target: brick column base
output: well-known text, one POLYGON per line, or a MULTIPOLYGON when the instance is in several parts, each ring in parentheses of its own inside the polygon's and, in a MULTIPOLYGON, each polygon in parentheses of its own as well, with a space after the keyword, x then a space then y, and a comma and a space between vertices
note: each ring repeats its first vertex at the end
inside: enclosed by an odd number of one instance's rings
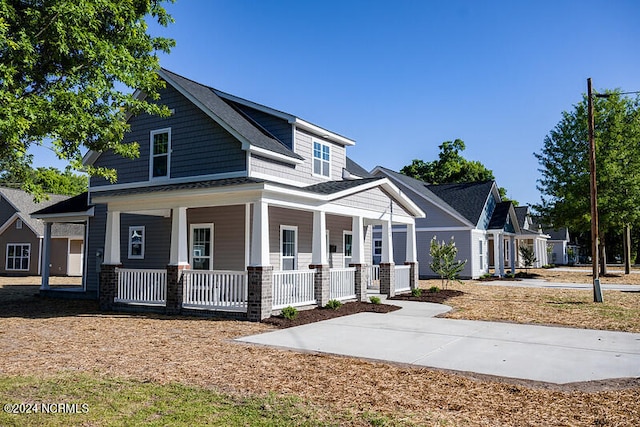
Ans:
POLYGON ((350 264, 350 267, 355 267, 355 291, 356 297, 358 301, 367 302, 367 266, 366 264, 350 264))
POLYGON ((389 297, 395 296, 395 263, 380 263, 380 293, 388 296, 389 297))
POLYGON ((419 267, 418 262, 405 262, 405 265, 409 265, 410 267, 410 287, 412 290, 418 288, 419 286, 419 267))
POLYGON ((166 314, 178 314, 181 312, 183 299, 183 279, 182 270, 189 269, 189 265, 170 265, 166 266, 167 274, 166 305, 165 310, 166 314))
POLYGON ((247 267, 248 295, 247 320, 258 322, 271 316, 273 303, 272 289, 273 283, 273 266, 258 266, 254 267, 247 267))
POLYGON ((118 278, 117 277, 117 268, 121 267, 121 264, 116 265, 102 264, 100 270, 99 293, 99 309, 105 311, 109 311, 113 309, 114 299, 116 295, 118 278))
POLYGON ((330 298, 330 265, 320 264, 318 265, 309 265, 309 269, 315 269, 314 282, 315 298, 317 303, 320 307, 324 307, 328 302, 330 298))

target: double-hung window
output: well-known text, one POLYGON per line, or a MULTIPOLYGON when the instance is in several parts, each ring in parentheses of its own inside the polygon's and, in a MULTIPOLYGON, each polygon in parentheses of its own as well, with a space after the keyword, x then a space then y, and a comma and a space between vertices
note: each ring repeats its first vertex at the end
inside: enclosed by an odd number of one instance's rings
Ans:
POLYGON ((6 261, 6 270, 19 271, 28 271, 30 264, 30 244, 7 244, 6 261))
POLYGON ((314 175, 318 175, 330 178, 330 149, 329 145, 314 141, 313 146, 313 171, 314 175))
POLYGON ((130 226, 129 229, 128 256, 129 259, 144 259, 145 243, 145 226, 130 226))
POLYGON ((481 239, 479 241, 479 266, 481 270, 484 270, 484 241, 485 240, 481 239))
POLYGON ((150 164, 150 178, 155 179, 168 178, 170 169, 171 137, 171 129, 169 128, 151 131, 150 164))

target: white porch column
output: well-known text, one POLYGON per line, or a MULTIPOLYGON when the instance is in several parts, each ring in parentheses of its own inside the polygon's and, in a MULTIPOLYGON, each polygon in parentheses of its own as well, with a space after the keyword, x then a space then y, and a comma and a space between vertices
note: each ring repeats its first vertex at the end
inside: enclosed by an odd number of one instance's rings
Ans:
POLYGON ((268 203, 262 200, 253 203, 253 217, 251 243, 251 266, 266 266, 270 265, 269 254, 269 222, 268 203))
POLYGON ((417 262, 416 237, 415 228, 415 224, 407 224, 406 229, 406 262, 417 262))
POLYGON ((392 229, 391 221, 384 221, 382 224, 382 246, 381 263, 394 263, 393 252, 392 229))
POLYGON ((120 211, 107 211, 107 217, 105 237, 104 256, 103 263, 107 265, 121 265, 120 250, 120 211))
POLYGON ((501 277, 503 274, 504 266, 503 249, 502 234, 493 232, 494 242, 494 276, 501 277))
POLYGON ((365 264, 364 255, 364 239, 363 218, 358 216, 352 218, 352 264, 365 264))
POLYGON ((326 215, 324 211, 313 211, 313 225, 312 248, 312 265, 327 265, 328 263, 327 257, 326 226, 326 215))
POLYGON ((185 207, 172 208, 172 227, 170 247, 170 256, 169 265, 185 266, 189 264, 187 236, 187 208, 185 207))
POLYGON ((41 257, 41 265, 40 269, 41 273, 41 290, 48 290, 49 288, 50 263, 51 245, 51 235, 52 223, 47 222, 43 225, 45 225, 43 241, 41 257))

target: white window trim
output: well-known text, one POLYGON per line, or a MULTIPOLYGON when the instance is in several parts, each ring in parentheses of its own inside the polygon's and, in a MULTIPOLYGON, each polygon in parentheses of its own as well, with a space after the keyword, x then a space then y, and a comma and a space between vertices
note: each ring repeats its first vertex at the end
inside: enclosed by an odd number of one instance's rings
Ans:
POLYGON ((149 181, 167 180, 170 178, 171 170, 171 164, 172 142, 171 127, 150 131, 150 138, 149 165, 149 181), (167 160, 167 175, 163 176, 153 177, 153 162, 155 155, 153 154, 154 144, 154 136, 157 134, 161 134, 164 133, 168 133, 167 160))
MULTIPOLYGON (((29 271, 31 266, 31 254, 32 256, 31 247, 31 243, 7 243, 6 247, 5 260, 5 271, 29 271), (13 268, 9 269, 8 264, 9 254, 9 250, 8 250, 10 246, 27 246, 29 251, 29 257, 27 258, 28 262, 28 265, 26 269, 18 268, 19 269, 13 268)), ((23 259, 25 257, 20 256, 19 259, 23 259)), ((14 262, 16 258, 14 255, 13 260, 14 258, 14 262)), ((15 261, 14 266, 15 268, 15 261)), ((22 263, 19 264, 22 265, 22 263)))
POLYGON ((284 230, 290 230, 294 231, 294 252, 293 261, 294 259, 293 266, 293 270, 296 270, 298 266, 298 227, 296 226, 284 225, 280 225, 280 231, 279 236, 280 244, 279 248, 280 258, 280 270, 283 271, 283 260, 291 258, 291 257, 285 257, 282 252, 283 242, 283 238, 282 238, 284 230))
MULTIPOLYGON (((332 172, 332 160, 333 154, 331 144, 321 140, 316 139, 312 139, 311 154, 312 162, 311 167, 313 176, 328 180, 332 179, 331 178, 332 172), (328 162, 328 170, 329 174, 328 176, 321 174, 315 173, 315 161, 316 159, 314 154, 315 150, 314 145, 315 147, 316 142, 322 146, 326 146, 329 150, 329 159, 330 160, 326 161, 322 159, 318 159, 322 162, 328 162)), ((321 153, 322 155, 322 148, 321 153)))
MULTIPOLYGON (((343 233, 343 243, 342 241, 343 247, 343 256, 345 259, 350 258, 348 259, 352 258, 353 250, 353 235, 352 231, 348 230, 344 230, 343 233), (351 244, 351 255, 347 255, 346 253, 345 236, 348 236, 346 235, 350 235, 352 239, 351 244)), ((349 266, 345 263, 344 267, 348 267, 349 266)))
POLYGON ((145 226, 130 226, 128 230, 128 259, 144 259, 146 242, 145 230, 145 226), (135 230, 141 230, 142 240, 141 255, 132 255, 132 243, 133 245, 132 237, 132 232, 135 230))
POLYGON ((22 219, 18 218, 16 221, 15 226, 16 224, 16 229, 20 230, 21 229, 23 228, 23 223, 22 219))
MULTIPOLYGON (((209 266, 209 270, 202 270, 205 271, 212 271, 214 268, 214 223, 196 223, 194 224, 190 224, 189 239, 189 264, 193 267, 193 242, 193 233, 194 229, 198 229, 207 228, 210 230, 210 238, 211 238, 209 250, 210 254, 209 259, 210 259, 209 266)), ((199 257, 200 258, 208 258, 204 256, 199 257)))

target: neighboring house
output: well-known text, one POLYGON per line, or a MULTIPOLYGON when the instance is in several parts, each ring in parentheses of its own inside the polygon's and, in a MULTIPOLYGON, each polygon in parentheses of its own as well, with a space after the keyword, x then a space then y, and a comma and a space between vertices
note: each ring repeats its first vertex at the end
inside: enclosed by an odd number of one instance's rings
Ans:
MULTIPOLYGON (((0 188, 0 260, 0 274, 16 276, 38 275, 42 274, 42 266, 43 240, 45 236, 46 228, 43 222, 30 216, 32 212, 65 200, 69 196, 49 195, 49 199, 35 204, 32 195, 21 190, 5 188, 0 188)), ((66 224, 56 224, 50 231, 51 256, 48 263, 49 267, 44 274, 64 276, 81 276, 83 271, 83 259, 84 227, 66 224)))
POLYGON ((557 230, 550 227, 547 232, 549 236, 548 243, 548 260, 547 264, 562 265, 572 264, 577 262, 578 246, 570 243, 570 235, 567 228, 558 228, 557 230), (569 256, 573 253, 572 257, 569 256))
POLYGON ((346 151, 355 141, 284 112, 216 90, 163 69, 158 73, 167 83, 158 102, 169 107, 173 115, 166 118, 144 115, 129 118, 130 131, 123 142, 140 142, 140 157, 128 160, 110 152, 88 152, 84 164, 117 169, 118 181, 114 184, 100 178, 91 178, 87 200, 72 209, 54 207, 46 213, 48 221, 83 220, 89 225, 86 257, 96 261, 88 261, 83 292, 98 298, 103 309, 126 309, 151 307, 171 313, 207 310, 257 321, 288 305, 324 305, 330 299, 366 298, 367 260, 371 258, 371 227, 378 224, 387 231, 383 237, 381 291, 393 294, 394 288, 414 286, 417 269, 412 238, 401 249, 410 265, 395 267, 391 229, 394 224, 414 228, 414 219, 425 214, 386 177, 373 177, 347 157, 346 151))
MULTIPOLYGON (((388 178, 395 184, 426 213, 426 218, 417 218, 415 230, 420 277, 431 277, 435 275, 429 267, 431 260, 429 253, 430 240, 435 237, 439 241, 449 242, 452 237, 458 249, 458 259, 468 261, 460 275, 463 278, 477 278, 489 272, 490 267, 494 269, 494 274, 501 276, 505 274, 505 268, 515 271, 516 249, 515 238, 521 233, 512 202, 502 202, 495 182, 489 181, 472 183, 432 185, 377 165, 371 173, 375 176, 388 178)), ((403 257, 401 250, 408 234, 400 227, 394 227, 394 247, 399 248, 394 254, 399 257, 396 263, 403 257)), ((376 261, 376 233, 374 232, 372 253, 374 264, 376 261)))
POLYGON ((524 245, 533 249, 536 260, 532 267, 537 268, 541 268, 549 263, 547 249, 549 234, 544 233, 541 225, 534 222, 529 210, 529 206, 519 206, 515 208, 516 215, 520 226, 521 234, 516 237, 517 245, 516 255, 518 259, 518 267, 524 267, 520 254, 519 248, 524 245))

